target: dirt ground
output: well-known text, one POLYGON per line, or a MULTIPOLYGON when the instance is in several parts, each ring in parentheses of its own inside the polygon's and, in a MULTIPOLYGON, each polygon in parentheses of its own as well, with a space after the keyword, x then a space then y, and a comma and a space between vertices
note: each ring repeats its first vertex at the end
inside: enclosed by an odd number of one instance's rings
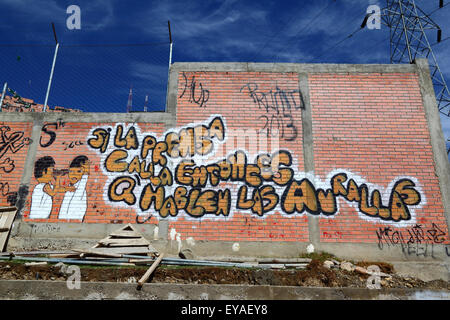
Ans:
MULTIPOLYGON (((318 260, 312 260, 305 270, 289 269, 277 270, 218 267, 188 267, 159 265, 148 282, 157 283, 204 284, 237 284, 260 285, 297 286, 318 287, 353 287, 366 288, 368 275, 364 275, 339 269, 329 269, 323 266, 323 262, 318 260)), ((59 267, 51 264, 42 266, 25 266, 25 264, 12 261, 1 261, 0 266, 0 279, 5 280, 38 280, 63 281, 67 279, 68 275, 62 272, 59 267)), ((123 267, 117 267, 109 266, 103 267, 80 266, 82 281, 93 282, 138 282, 149 266, 123 267)), ((374 264, 378 265, 382 272, 389 274, 389 277, 383 277, 380 283, 381 287, 390 288, 450 289, 450 282, 439 280, 427 282, 412 278, 403 278, 395 274, 392 265, 380 262, 362 262, 356 264, 363 267, 374 264)))

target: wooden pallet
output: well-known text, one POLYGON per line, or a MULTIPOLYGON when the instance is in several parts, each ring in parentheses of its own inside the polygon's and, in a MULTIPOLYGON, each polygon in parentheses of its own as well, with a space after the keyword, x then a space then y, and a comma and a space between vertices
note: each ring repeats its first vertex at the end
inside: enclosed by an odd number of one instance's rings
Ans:
POLYGON ((0 251, 3 252, 6 250, 8 240, 12 225, 16 215, 17 211, 17 207, 13 206, 11 207, 0 207, 0 251))

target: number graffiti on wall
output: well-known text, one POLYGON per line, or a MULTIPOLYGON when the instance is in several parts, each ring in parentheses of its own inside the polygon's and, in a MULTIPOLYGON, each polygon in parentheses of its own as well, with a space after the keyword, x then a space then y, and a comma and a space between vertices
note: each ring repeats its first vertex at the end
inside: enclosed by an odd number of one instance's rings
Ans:
POLYGON ((44 148, 48 147, 53 144, 57 137, 57 135, 55 131, 59 129, 60 128, 65 126, 65 123, 61 120, 56 121, 58 122, 47 123, 42 127, 42 131, 47 137, 43 139, 43 137, 41 134, 40 141, 40 146, 44 148), (51 129, 53 128, 54 130, 51 129))
POLYGON ((298 129, 295 124, 293 111, 297 111, 304 108, 303 96, 299 90, 286 90, 280 89, 277 85, 275 90, 271 90, 268 92, 260 91, 256 83, 248 83, 241 87, 240 91, 248 94, 259 109, 262 109, 267 113, 260 116, 258 120, 262 120, 263 126, 259 131, 264 132, 269 136, 278 135, 285 141, 294 141, 298 135, 298 129))

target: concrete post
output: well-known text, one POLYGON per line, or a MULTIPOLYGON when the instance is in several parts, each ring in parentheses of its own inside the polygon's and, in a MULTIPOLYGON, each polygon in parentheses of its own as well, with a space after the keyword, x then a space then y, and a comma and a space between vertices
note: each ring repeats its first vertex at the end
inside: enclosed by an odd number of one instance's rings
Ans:
POLYGON ((429 64, 427 59, 417 59, 415 62, 417 69, 425 114, 428 125, 433 153, 435 173, 439 180, 440 189, 448 230, 450 230, 450 163, 448 160, 445 141, 439 115, 435 93, 430 74, 429 64))
MULTIPOLYGON (((302 137, 303 139, 302 144, 303 148, 304 169, 305 173, 315 176, 314 157, 312 118, 312 113, 310 101, 308 79, 308 73, 299 73, 299 91, 303 99, 304 107, 301 111, 302 119, 302 137)), ((309 241, 317 248, 320 241, 318 217, 308 214, 308 225, 309 241)))

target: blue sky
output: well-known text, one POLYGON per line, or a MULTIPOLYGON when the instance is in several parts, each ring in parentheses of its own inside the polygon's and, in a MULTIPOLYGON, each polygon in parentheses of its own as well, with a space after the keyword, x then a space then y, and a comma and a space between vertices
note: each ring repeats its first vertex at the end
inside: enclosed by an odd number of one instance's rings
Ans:
MULTIPOLYGON (((0 44, 33 44, 33 46, 0 46, 0 83, 8 81, 10 87, 22 95, 43 104, 54 51, 54 41, 51 25, 54 21, 60 46, 48 104, 82 109, 86 111, 101 111, 122 112, 126 110, 129 88, 133 85, 133 105, 135 110, 142 110, 145 94, 150 96, 149 110, 163 110, 167 83, 169 45, 167 21, 171 22, 173 45, 173 62, 285 62, 308 63, 389 63, 389 30, 385 25, 379 30, 364 29, 335 47, 338 42, 356 30, 361 23, 369 5, 376 4, 383 8, 386 0, 324 0, 306 1, 270 0, 248 1, 243 0, 207 1, 166 0, 162 1, 135 1, 101 0, 97 1, 25 0, 0 0, 0 44), (81 30, 70 30, 66 27, 67 7, 74 4, 81 8, 81 30), (143 44, 152 44, 144 46, 94 46, 101 44, 143 44)), ((450 39, 433 47, 442 70, 450 84, 450 39)), ((443 40, 450 35, 450 5, 433 13, 432 17, 443 31, 443 40)), ((439 0, 415 0, 426 13, 435 10, 438 6, 439 0)), ((441 116, 445 136, 450 139, 450 118, 441 116)), ((435 35, 431 34, 430 42, 435 43, 435 35)))

